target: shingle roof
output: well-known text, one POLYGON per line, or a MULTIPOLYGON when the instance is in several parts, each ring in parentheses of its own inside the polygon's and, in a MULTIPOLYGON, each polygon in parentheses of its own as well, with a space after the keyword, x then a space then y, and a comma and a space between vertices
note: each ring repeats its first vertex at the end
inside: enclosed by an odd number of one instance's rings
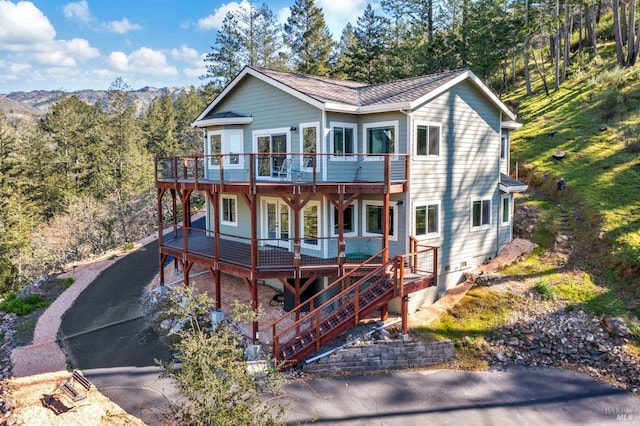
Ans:
POLYGON ((503 190, 507 192, 524 192, 528 187, 528 185, 518 181, 503 173, 500 173, 500 179, 499 183, 503 190))
POLYGON ((291 88, 320 102, 335 102, 350 105, 357 105, 357 89, 366 86, 366 83, 338 80, 321 77, 300 74, 273 70, 259 67, 249 67, 256 71, 269 77, 291 88))
POLYGON ((326 78, 272 70, 258 67, 251 68, 295 90, 320 102, 334 102, 354 106, 367 106, 414 101, 418 99, 468 71, 469 70, 459 70, 371 85, 360 82, 336 80, 326 78))

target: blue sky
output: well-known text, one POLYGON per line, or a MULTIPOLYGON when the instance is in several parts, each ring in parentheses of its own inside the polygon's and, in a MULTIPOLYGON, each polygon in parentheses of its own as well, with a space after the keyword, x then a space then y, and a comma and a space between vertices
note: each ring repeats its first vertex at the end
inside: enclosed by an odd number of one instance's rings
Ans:
MULTIPOLYGON (((230 1, 188 0, 34 0, 28 1, 0 0, 0 93, 36 90, 57 90, 106 89, 119 76, 132 88, 194 85, 199 86, 203 83, 198 77, 204 73, 203 58, 215 41, 216 33, 227 11, 240 7, 243 0, 230 1)), ((350 19, 353 24, 367 5, 367 0, 316 0, 316 5, 322 7, 328 25, 335 39, 339 38, 341 31, 350 19)), ((270 8, 285 23, 294 0, 267 1, 270 8)), ((255 1, 259 6, 264 1, 255 1)))

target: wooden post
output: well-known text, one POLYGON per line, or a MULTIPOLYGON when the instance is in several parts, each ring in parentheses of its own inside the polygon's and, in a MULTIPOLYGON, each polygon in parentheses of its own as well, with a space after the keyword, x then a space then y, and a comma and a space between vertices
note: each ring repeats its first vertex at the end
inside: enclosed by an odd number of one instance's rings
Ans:
MULTIPOLYGON (((251 279, 252 301, 252 311, 256 313, 258 312, 258 281, 255 277, 251 279)), ((254 320, 252 326, 253 324, 252 333, 252 341, 254 345, 258 341, 259 333, 259 325, 257 320, 254 320)))
MULTIPOLYGON (((391 157, 387 154, 385 157, 384 178, 385 184, 383 196, 383 235, 382 247, 384 249, 382 256, 383 265, 387 263, 389 259, 389 255, 388 251, 389 247, 389 210, 390 196, 389 192, 390 184, 390 173, 391 157)), ((397 228, 398 224, 393 224, 397 228)))

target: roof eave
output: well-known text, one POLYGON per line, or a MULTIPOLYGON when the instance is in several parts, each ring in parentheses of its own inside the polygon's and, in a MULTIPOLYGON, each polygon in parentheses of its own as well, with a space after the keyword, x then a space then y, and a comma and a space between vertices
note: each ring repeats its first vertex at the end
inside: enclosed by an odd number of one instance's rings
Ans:
POLYGON ((510 186, 502 184, 499 184, 499 188, 502 192, 509 193, 520 193, 524 192, 528 189, 528 185, 524 184, 516 186, 510 186))
POLYGON ((249 124, 253 122, 253 117, 230 117, 228 118, 217 118, 198 120, 194 121, 191 125, 191 127, 205 128, 205 127, 225 125, 238 125, 249 124))
POLYGON ((502 121, 501 123, 501 127, 505 129, 516 130, 517 130, 523 127, 523 124, 518 122, 512 121, 502 121))

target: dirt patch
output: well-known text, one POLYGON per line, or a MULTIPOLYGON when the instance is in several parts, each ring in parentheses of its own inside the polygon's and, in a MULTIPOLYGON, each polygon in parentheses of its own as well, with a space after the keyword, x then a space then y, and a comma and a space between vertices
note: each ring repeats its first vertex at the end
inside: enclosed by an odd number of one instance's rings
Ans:
POLYGON ((145 425, 142 421, 130 415, 117 405, 101 394, 94 387, 89 391, 86 398, 74 403, 67 397, 55 392, 57 386, 72 374, 66 371, 48 373, 7 380, 4 387, 10 390, 10 398, 3 394, 4 400, 10 404, 11 409, 4 418, 0 414, 0 424, 15 425, 43 426, 94 425, 145 425), (43 399, 48 402, 48 406, 43 405, 43 399))

